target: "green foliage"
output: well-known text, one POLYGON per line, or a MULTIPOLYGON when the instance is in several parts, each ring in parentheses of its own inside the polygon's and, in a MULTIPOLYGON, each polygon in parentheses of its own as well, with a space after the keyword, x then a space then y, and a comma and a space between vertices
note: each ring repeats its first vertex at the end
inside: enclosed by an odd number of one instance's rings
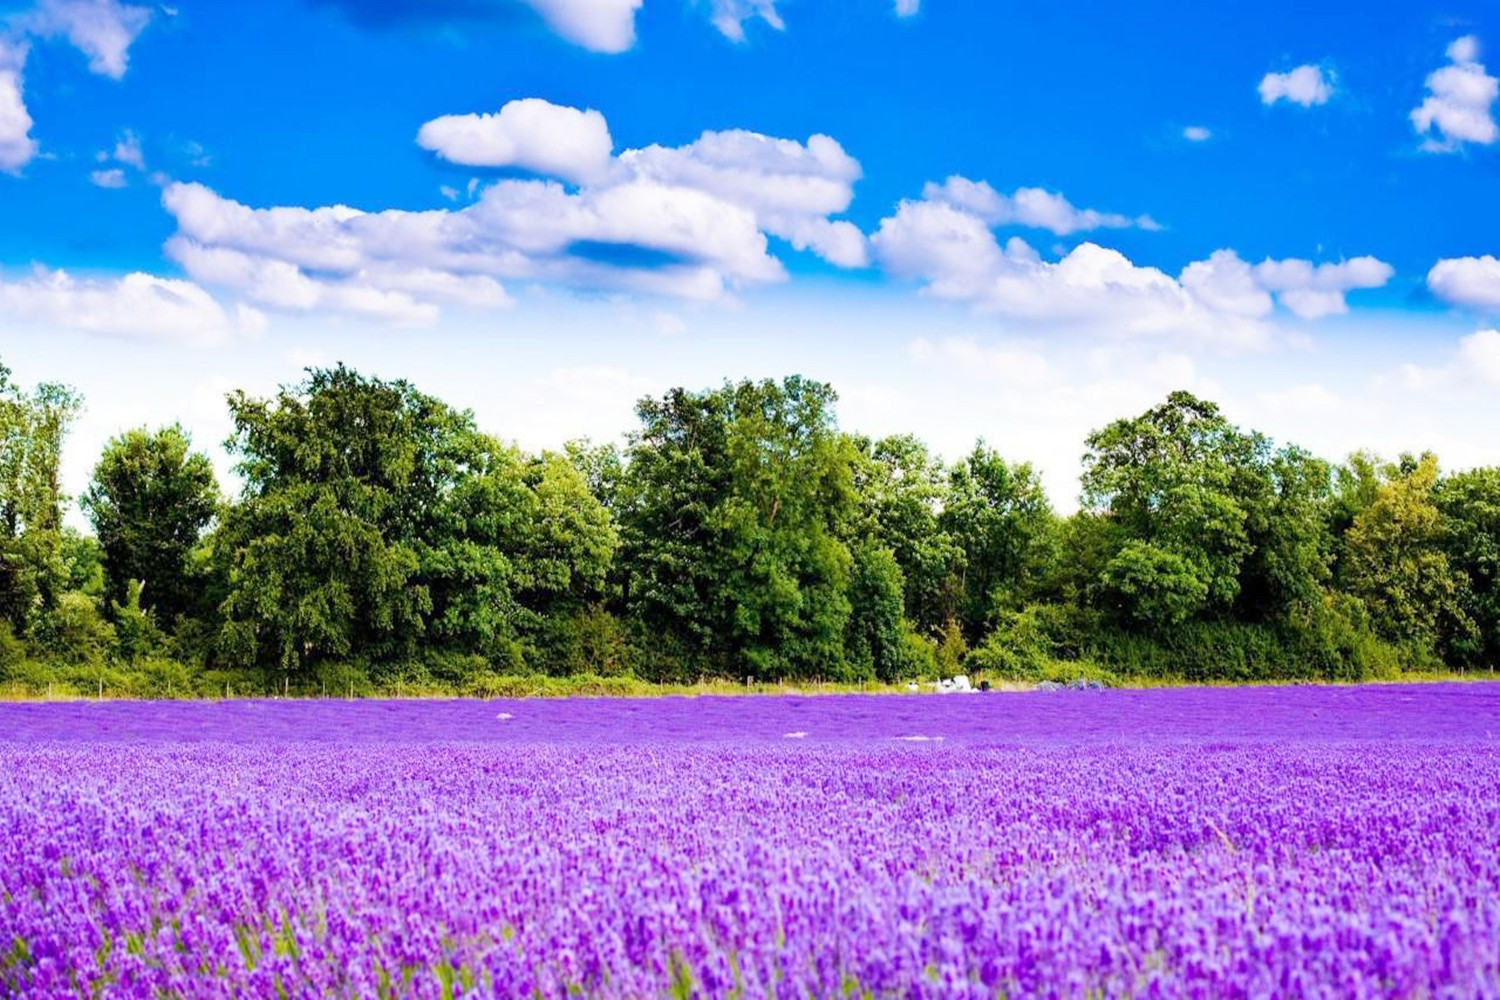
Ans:
POLYGON ((1143 540, 1133 539, 1124 544, 1104 568, 1101 580, 1105 592, 1115 599, 1115 606, 1121 618, 1152 630, 1163 631, 1187 622, 1203 609, 1210 592, 1207 567, 1191 561, 1190 557, 1143 540))
POLYGON ((0 680, 34 692, 172 697, 209 694, 530 694, 712 689, 712 681, 882 683, 967 673, 999 679, 1354 680, 1450 666, 1493 668, 1500 644, 1500 470, 1482 469, 1442 478, 1431 455, 1388 463, 1361 451, 1337 467, 1234 426, 1209 402, 1184 393, 1088 436, 1082 511, 1056 518, 1032 469, 980 444, 950 468, 908 434, 874 440, 838 432, 831 387, 797 376, 642 399, 628 449, 573 441, 560 453, 529 454, 479 431, 473 419, 403 382, 373 379, 343 367, 317 371, 268 399, 228 398, 242 494, 220 506, 209 465, 178 428, 127 431, 107 444, 83 504, 98 538, 62 527, 57 458, 79 398, 55 384, 22 392, 0 365, 0 680))
POLYGON ((115 642, 115 630, 101 614, 96 600, 80 592, 68 592, 61 595, 49 613, 40 620, 34 632, 36 647, 45 658, 70 666, 101 667, 115 642))
POLYGON ((645 399, 637 406, 642 428, 633 438, 621 500, 623 587, 627 607, 646 629, 714 671, 728 676, 838 675, 843 665, 843 637, 850 609, 846 591, 850 557, 841 536, 855 513, 849 444, 834 431, 831 387, 794 376, 780 383, 745 381, 702 393, 674 390, 659 400, 645 399))
POLYGON ((1263 501, 1266 489, 1264 470, 1267 442, 1257 435, 1242 433, 1222 417, 1216 405, 1185 392, 1173 392, 1163 404, 1134 419, 1117 421, 1088 436, 1083 475, 1084 503, 1090 509, 1107 513, 1121 528, 1121 542, 1132 551, 1119 553, 1107 564, 1105 587, 1117 600, 1124 621, 1158 627, 1224 612, 1239 596, 1241 565, 1253 548, 1248 525, 1251 509, 1263 501))
POLYGON ((998 612, 1020 606, 1033 596, 1047 570, 1050 538, 1055 529, 1055 518, 1040 481, 1029 464, 1011 464, 981 441, 965 459, 952 468, 939 524, 951 540, 958 556, 958 616, 967 640, 977 642, 998 612))
POLYGON ((1049 668, 1058 655, 1053 636, 1057 624, 1052 618, 1050 605, 1030 605, 1017 611, 1002 612, 994 629, 979 646, 969 653, 965 664, 970 673, 1015 680, 1040 680, 1045 678, 1049 668))
POLYGON ((950 618, 944 623, 937 636, 934 648, 934 664, 940 676, 951 677, 961 672, 969 650, 962 626, 956 618, 950 618))
POLYGON ((165 638, 158 627, 152 610, 142 606, 143 584, 139 581, 128 581, 125 603, 112 603, 112 616, 114 627, 114 646, 115 658, 122 663, 134 665, 160 651, 165 646, 165 638))
POLYGON ((842 679, 851 680, 877 679, 890 684, 908 675, 912 669, 907 638, 909 629, 903 613, 903 574, 891 549, 868 542, 854 549, 849 588, 851 611, 846 628, 845 647, 846 670, 842 679))
POLYGON ((27 651, 24 643, 14 635, 8 622, 0 622, 0 680, 13 681, 22 679, 17 675, 27 662, 27 651))
POLYGON ((143 585, 142 605, 167 622, 193 608, 196 585, 190 570, 189 555, 217 510, 218 492, 212 467, 206 455, 192 452, 188 435, 176 425, 151 432, 141 427, 109 440, 81 502, 93 524, 103 556, 107 600, 116 603, 126 602, 128 590, 135 581, 143 585))
POLYGON ((1463 585, 1459 589, 1463 618, 1473 623, 1472 631, 1450 631, 1444 637, 1444 648, 1450 662, 1472 666, 1485 665, 1493 668, 1500 659, 1500 468, 1490 467, 1453 475, 1437 485, 1432 499, 1444 517, 1442 548, 1453 572, 1462 576, 1463 585))
POLYGON ((938 519, 947 504, 948 478, 943 464, 931 456, 923 443, 911 435, 898 435, 874 441, 858 436, 848 438, 852 449, 852 485, 858 499, 858 515, 849 530, 848 544, 872 543, 890 549, 902 574, 904 612, 919 630, 934 630, 956 610, 951 576, 962 555, 938 519))
POLYGON ((1434 648, 1441 636, 1462 642, 1474 641, 1475 627, 1465 611, 1467 579, 1450 565, 1444 546, 1446 532, 1441 511, 1433 500, 1438 480, 1437 459, 1428 453, 1403 474, 1381 485, 1374 500, 1356 516, 1345 538, 1345 576, 1349 592, 1366 603, 1374 630, 1390 641, 1434 648))
POLYGON ((53 611, 68 582, 63 557, 63 534, 61 520, 60 455, 68 428, 82 407, 81 398, 72 390, 57 384, 41 384, 28 394, 11 382, 9 369, 0 364, 0 619, 7 621, 16 635, 28 635, 39 623, 40 617, 53 611))

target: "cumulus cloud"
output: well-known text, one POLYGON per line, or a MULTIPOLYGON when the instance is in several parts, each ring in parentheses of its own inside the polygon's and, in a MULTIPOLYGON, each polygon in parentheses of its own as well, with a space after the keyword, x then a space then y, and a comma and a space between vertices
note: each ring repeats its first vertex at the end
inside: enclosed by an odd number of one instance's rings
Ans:
POLYGON ((235 335, 256 334, 265 327, 265 316, 242 304, 231 315, 206 290, 189 281, 163 278, 139 272, 108 279, 76 278, 64 271, 37 268, 29 277, 14 281, 0 279, 0 315, 10 324, 34 324, 42 328, 68 330, 135 339, 156 339, 190 343, 214 343, 235 335))
POLYGON ((1272 72, 1265 75, 1257 88, 1263 105, 1272 105, 1281 100, 1307 107, 1326 104, 1333 94, 1333 82, 1321 67, 1314 65, 1301 65, 1290 71, 1280 73, 1272 72))
POLYGON ((90 175, 91 183, 99 187, 109 189, 120 189, 128 186, 123 170, 118 168, 94 170, 90 175))
POLYGON ((423 145, 456 158, 544 170, 561 179, 504 179, 471 190, 472 203, 446 210, 368 212, 345 206, 251 208, 198 184, 172 184, 164 191, 163 204, 178 222, 166 250, 196 281, 236 289, 258 304, 285 310, 335 309, 406 323, 431 323, 446 303, 491 308, 510 302, 502 282, 532 281, 599 290, 639 291, 694 299, 714 299, 729 289, 785 279, 785 268, 770 251, 768 237, 777 237, 844 267, 867 264, 866 238, 853 224, 830 217, 847 209, 861 168, 834 139, 817 134, 802 143, 742 131, 708 132, 682 147, 649 146, 613 156, 603 116, 539 102, 511 102, 496 115, 460 122, 448 117, 422 127, 423 145))
POLYGON ((597 179, 610 169, 613 144, 604 117, 599 112, 556 105, 538 98, 510 101, 496 114, 446 115, 421 125, 417 139, 419 146, 460 165, 490 167, 516 167, 580 183, 597 179))
POLYGON ((151 20, 150 8, 124 5, 115 0, 42 0, 31 13, 22 18, 24 29, 39 37, 65 36, 72 45, 88 57, 91 71, 117 80, 122 79, 127 69, 129 48, 151 20))
POLYGON ((1499 133, 1491 109, 1500 93, 1500 81, 1488 74, 1480 62, 1477 37, 1470 35, 1455 40, 1447 49, 1449 64, 1431 73, 1426 81, 1429 96, 1409 114, 1415 128, 1424 139, 1421 149, 1431 152, 1453 152, 1470 142, 1485 145, 1494 143, 1499 133))
POLYGON ((991 227, 998 214, 987 210, 993 202, 971 187, 958 189, 970 196, 964 205, 949 197, 902 201, 894 216, 884 219, 871 241, 880 264, 894 276, 918 280, 935 297, 974 304, 980 310, 1039 325, 1110 331, 1121 334, 1187 334, 1246 344, 1262 343, 1271 332, 1266 323, 1277 303, 1299 317, 1310 319, 1346 311, 1345 293, 1353 289, 1379 287, 1393 274, 1390 266, 1367 256, 1331 265, 1292 259, 1250 265, 1229 249, 1218 251, 1205 260, 1190 263, 1176 279, 1157 268, 1137 266, 1120 252, 1086 241, 1053 263, 1016 236, 1002 246, 991 227))
POLYGON ((1500 310, 1500 261, 1490 255, 1439 260, 1428 273, 1427 282, 1429 289, 1440 298, 1450 304, 1483 310, 1500 310))
POLYGON ((644 0, 522 0, 540 15, 555 32, 570 41, 590 50, 607 53, 619 53, 631 48, 635 40, 635 15, 644 0))
POLYGON ((1123 228, 1136 227, 1152 230, 1160 227, 1148 216, 1131 217, 1089 209, 1079 210, 1062 195, 1034 187, 1020 188, 1008 196, 997 191, 987 183, 954 175, 941 184, 929 183, 924 187, 923 200, 943 203, 976 216, 990 226, 1015 225, 1046 229, 1060 235, 1103 228, 1123 228))
POLYGON ((920 0, 895 0, 895 12, 898 17, 908 17, 916 15, 919 11, 920 7, 920 0))
POLYGON ((26 46, 0 38, 0 170, 15 172, 30 161, 36 153, 37 145, 30 132, 33 121, 24 103, 22 75, 27 54, 26 46))
POLYGON ((1262 287, 1277 294, 1278 301, 1297 316, 1306 319, 1315 319, 1348 312, 1345 294, 1350 290, 1382 288, 1395 273, 1391 266, 1371 256, 1362 256, 1337 263, 1316 264, 1302 259, 1267 260, 1255 266, 1255 277, 1262 287))
POLYGON ((62 36, 89 58, 90 71, 119 80, 127 69, 129 48, 151 18, 149 9, 123 5, 116 0, 42 0, 33 8, 9 20, 10 38, 0 36, 0 170, 16 173, 36 155, 38 146, 29 134, 33 121, 24 103, 23 72, 29 49, 26 40, 28 36, 43 38, 62 36))
POLYGON ((1212 137, 1212 132, 1209 128, 1202 126, 1188 126, 1183 129, 1182 134, 1184 138, 1191 142, 1198 143, 1204 142, 1208 140, 1212 137))
POLYGON ((705 133, 692 143, 681 147, 651 146, 621 154, 621 173, 673 187, 701 191, 754 212, 759 227, 801 250, 810 250, 839 267, 859 267, 868 263, 865 236, 851 223, 828 218, 846 211, 853 198, 853 184, 863 175, 858 161, 848 155, 837 141, 825 135, 813 135, 804 143, 738 130, 705 133))

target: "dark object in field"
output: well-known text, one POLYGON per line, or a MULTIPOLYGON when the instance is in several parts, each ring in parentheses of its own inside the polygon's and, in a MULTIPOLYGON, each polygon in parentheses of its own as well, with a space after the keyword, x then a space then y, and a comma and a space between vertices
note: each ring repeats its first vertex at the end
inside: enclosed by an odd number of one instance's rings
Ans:
POLYGON ((985 691, 989 691, 991 688, 990 682, 987 680, 982 680, 979 685, 979 690, 983 692, 985 691))
POLYGON ((1042 681, 1037 686, 1038 691, 1050 692, 1068 690, 1080 691, 1085 690, 1105 690, 1105 685, 1100 681, 1093 679, 1078 678, 1066 684, 1053 681, 1042 681))

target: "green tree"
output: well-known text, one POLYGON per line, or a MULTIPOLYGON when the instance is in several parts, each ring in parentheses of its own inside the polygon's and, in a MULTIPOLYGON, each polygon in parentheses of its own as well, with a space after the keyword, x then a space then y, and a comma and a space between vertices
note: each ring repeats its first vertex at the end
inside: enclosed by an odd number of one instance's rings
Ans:
POLYGON ((218 491, 211 463, 205 455, 191 451, 190 437, 176 424, 153 432, 139 427, 109 440, 82 500, 103 551, 107 599, 115 605, 127 606, 132 583, 141 583, 140 606, 152 612, 156 620, 168 623, 194 606, 200 585, 190 570, 189 555, 217 511, 218 491))
POLYGON ((1148 627, 1176 624, 1198 616, 1227 613, 1240 594, 1242 564, 1253 549, 1250 518, 1253 511, 1265 504, 1269 485, 1265 470, 1269 443, 1259 435, 1242 433, 1222 416, 1215 404, 1180 391, 1139 417, 1117 421, 1088 436, 1083 478, 1085 508, 1106 513, 1119 526, 1119 549, 1103 573, 1104 593, 1125 621, 1148 627))
POLYGON ((83 405, 77 393, 65 386, 47 383, 25 393, 11 381, 9 369, 0 364, 0 619, 7 621, 17 636, 28 634, 42 616, 55 610, 66 587, 67 568, 63 560, 62 495, 60 485, 60 456, 67 430, 83 405))
POLYGON ((1444 550, 1452 570, 1463 575, 1466 586, 1462 589, 1464 617, 1474 624, 1474 632, 1467 634, 1461 632, 1446 637, 1451 662, 1494 668, 1500 657, 1500 468, 1488 467, 1448 476, 1437 485, 1433 499, 1444 518, 1444 550))
POLYGON ((938 523, 951 540, 957 559, 959 621, 971 646, 983 637, 999 611, 1016 609, 1030 600, 1046 572, 1048 561, 1047 549, 1056 520, 1038 476, 1028 463, 1011 464, 980 440, 970 454, 951 469, 944 504, 938 523))
MULTIPOLYGON (((386 660, 414 653, 433 618, 448 623, 450 634, 472 624, 476 606, 506 603, 509 563, 480 537, 497 529, 493 523, 465 524, 463 509, 495 491, 472 485, 503 477, 511 460, 475 430, 471 414, 458 412, 407 384, 367 378, 343 366, 313 371, 302 385, 283 389, 274 400, 252 399, 237 391, 228 398, 235 429, 227 446, 240 457, 237 469, 246 484, 239 503, 229 508, 217 540, 227 561, 229 593, 224 605, 226 651, 294 674, 319 661, 352 657, 386 660)), ((477 511, 492 520, 509 516, 503 511, 477 511)))
POLYGON ((901 570, 893 551, 873 542, 864 542, 853 548, 849 595, 851 611, 846 628, 845 651, 849 679, 864 680, 874 678, 890 683, 906 677, 913 667, 907 634, 909 630, 903 611, 903 579, 901 570))
POLYGON ((866 540, 891 550, 904 579, 903 602, 906 617, 923 633, 934 633, 955 610, 955 600, 949 580, 961 556, 950 535, 940 526, 939 516, 945 505, 948 486, 946 470, 919 439, 910 435, 896 435, 873 441, 861 436, 850 436, 854 456, 853 486, 858 498, 859 516, 851 528, 850 545, 866 540))
POLYGON ((1346 536, 1346 579, 1350 592, 1364 601, 1377 632, 1392 641, 1413 643, 1431 651, 1443 635, 1468 638, 1475 630, 1464 609, 1466 580, 1451 564, 1444 549, 1445 529, 1442 513, 1434 501, 1439 472, 1436 457, 1428 453, 1379 488, 1375 500, 1356 516, 1346 536))
POLYGON ((632 439, 621 505, 624 598, 647 633, 716 671, 733 676, 834 675, 842 668, 844 628, 850 611, 846 591, 850 555, 842 540, 855 513, 850 448, 834 427, 832 388, 794 375, 779 383, 746 381, 697 394, 680 388, 637 405, 641 426, 632 439))
POLYGON ((1248 621, 1282 622, 1320 607, 1331 579, 1334 541, 1328 527, 1331 486, 1329 465, 1301 449, 1291 445, 1275 453, 1264 468, 1268 487, 1249 503, 1247 527, 1251 549, 1243 564, 1239 617, 1248 621))

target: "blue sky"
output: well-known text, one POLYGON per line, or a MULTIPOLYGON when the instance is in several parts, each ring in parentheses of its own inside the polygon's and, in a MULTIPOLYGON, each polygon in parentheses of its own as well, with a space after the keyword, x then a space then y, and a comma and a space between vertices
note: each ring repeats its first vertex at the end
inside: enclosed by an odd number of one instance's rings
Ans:
POLYGON ((629 429, 631 399, 676 384, 804 371, 841 389, 843 424, 866 431, 914 430, 951 457, 977 436, 1040 467, 1058 504, 1071 507, 1083 433, 1183 386, 1219 398, 1235 419, 1335 457, 1355 447, 1437 449, 1450 467, 1500 461, 1500 367, 1496 91, 1500 30, 1492 4, 976 2, 897 0, 272 0, 256 5, 33 0, 0 8, 0 357, 22 381, 69 380, 91 402, 67 452, 68 487, 79 491, 104 439, 130 424, 182 421, 225 468, 222 390, 296 381, 301 365, 345 360, 473 408, 488 428, 535 448, 629 429))

